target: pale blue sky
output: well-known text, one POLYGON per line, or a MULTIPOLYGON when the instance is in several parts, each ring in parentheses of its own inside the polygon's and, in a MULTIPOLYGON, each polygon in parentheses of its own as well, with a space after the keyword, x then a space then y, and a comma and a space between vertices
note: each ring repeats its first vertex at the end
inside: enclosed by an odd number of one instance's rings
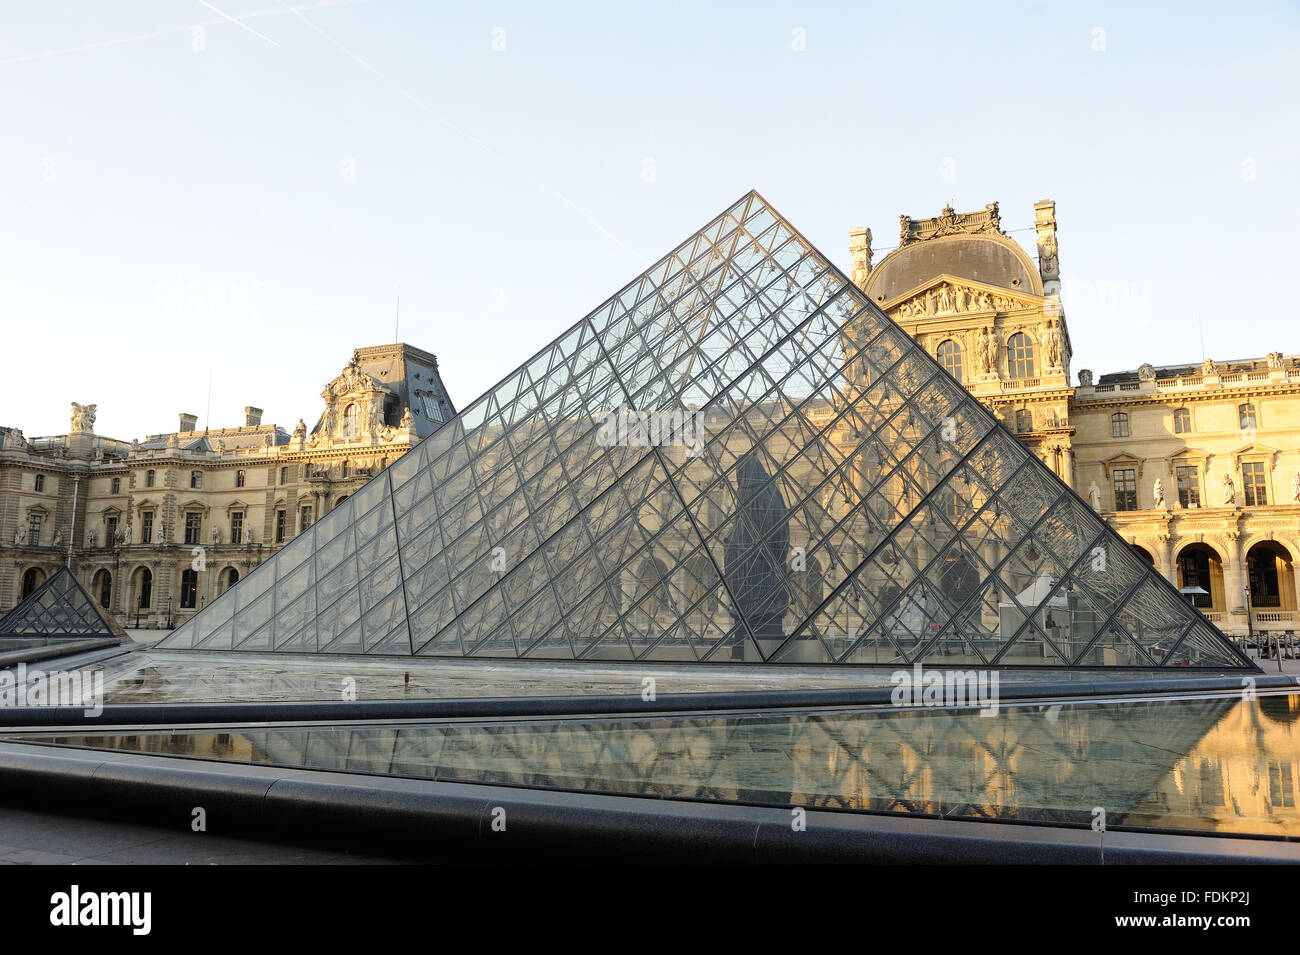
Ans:
POLYGON ((98 432, 126 438, 175 429, 178 411, 205 415, 212 366, 211 425, 240 425, 245 403, 286 427, 320 414, 319 391, 359 345, 390 343, 399 286, 402 339, 437 353, 452 397, 463 406, 745 191, 754 187, 846 270, 848 230, 868 225, 881 251, 895 244, 899 214, 932 216, 950 199, 959 211, 1000 200, 1004 229, 1031 227, 1035 199, 1056 199, 1066 312, 1078 367, 1106 370, 1201 359, 1198 314, 1211 358, 1300 352, 1300 295, 1293 280, 1300 227, 1300 14, 1296 3, 841 3, 421 3, 405 0, 295 4, 296 15, 276 0, 6 1, 0 9, 0 301, 6 357, 0 421, 33 435, 66 432, 70 401, 99 403, 98 432))

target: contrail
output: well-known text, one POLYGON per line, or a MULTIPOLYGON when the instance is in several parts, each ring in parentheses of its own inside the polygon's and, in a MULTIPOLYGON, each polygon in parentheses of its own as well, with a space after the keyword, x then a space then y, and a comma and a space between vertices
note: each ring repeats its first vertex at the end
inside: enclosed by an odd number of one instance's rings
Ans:
MULTIPOLYGON (((418 108, 461 137, 477 146, 493 158, 508 164, 509 160, 480 138, 460 128, 356 53, 348 48, 300 12, 304 7, 290 7, 285 0, 281 0, 282 6, 297 17, 302 22, 372 75, 393 89, 418 108)), ((643 261, 647 258, 627 245, 602 225, 592 216, 571 199, 552 187, 545 187, 557 198, 577 212, 594 228, 635 259, 643 261)))
MULTIPOLYGON (((285 9, 281 7, 238 14, 231 16, 223 14, 224 19, 213 19, 189 25, 174 27, 70 47, 50 50, 0 59, 0 65, 27 62, 58 56, 109 48, 131 43, 156 39, 181 33, 189 33, 196 29, 222 25, 231 21, 243 26, 243 21, 284 14, 285 9)), ((368 0, 315 0, 315 2, 301 4, 288 8, 290 12, 363 3, 368 0)))
POLYGON ((277 42, 262 34, 248 26, 239 20, 231 16, 204 0, 197 0, 197 2, 206 8, 211 10, 230 22, 234 23, 253 35, 277 47, 281 46, 277 42))

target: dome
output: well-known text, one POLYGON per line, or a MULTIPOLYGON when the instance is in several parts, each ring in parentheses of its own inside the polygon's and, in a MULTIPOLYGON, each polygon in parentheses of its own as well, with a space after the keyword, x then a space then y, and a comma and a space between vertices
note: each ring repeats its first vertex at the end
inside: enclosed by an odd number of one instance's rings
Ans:
POLYGON ((1015 291, 1043 295, 1041 280, 1031 258, 1010 238, 992 235, 952 235, 911 242, 888 254, 871 273, 865 285, 866 294, 877 304, 888 301, 913 289, 940 274, 969 279, 1015 291))

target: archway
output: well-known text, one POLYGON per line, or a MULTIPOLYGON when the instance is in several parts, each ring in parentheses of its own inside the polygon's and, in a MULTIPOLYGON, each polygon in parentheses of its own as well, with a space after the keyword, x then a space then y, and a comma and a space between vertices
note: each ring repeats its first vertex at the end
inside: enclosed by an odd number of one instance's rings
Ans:
POLYGON ((233 567, 226 567, 220 573, 218 577, 218 594, 223 593, 235 584, 240 578, 238 570, 233 567))
POLYGON ((1132 543, 1131 548, 1144 562, 1153 567, 1155 566, 1154 556, 1142 546, 1132 543))
POLYGON ((94 574, 92 589, 92 594, 98 601, 101 607, 107 609, 110 605, 112 590, 112 574, 106 569, 101 569, 94 574))
POLYGON ((47 575, 43 569, 38 567, 31 567, 24 573, 22 587, 22 599, 26 598, 38 587, 45 581, 47 575))
POLYGON ((1200 609, 1215 612, 1223 612, 1226 608, 1222 562, 1220 556, 1211 546, 1203 543, 1191 543, 1180 550, 1176 561, 1179 588, 1199 587, 1209 593, 1192 595, 1192 603, 1200 609))
POLYGON ((1248 550, 1246 558, 1251 607, 1261 609, 1296 610, 1296 594, 1294 570, 1291 555, 1285 547, 1274 541, 1260 541, 1248 550))
POLYGON ((139 567, 135 572, 132 579, 132 594, 133 598, 131 609, 146 610, 150 608, 152 597, 152 571, 146 567, 139 567))

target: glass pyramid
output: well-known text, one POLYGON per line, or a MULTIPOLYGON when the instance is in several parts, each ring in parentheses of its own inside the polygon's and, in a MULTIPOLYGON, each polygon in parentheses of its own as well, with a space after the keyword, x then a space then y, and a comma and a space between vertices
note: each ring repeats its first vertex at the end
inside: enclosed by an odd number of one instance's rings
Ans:
POLYGON ((125 633, 119 625, 101 611, 67 567, 60 567, 53 575, 10 611, 0 618, 0 639, 16 639, 125 637, 125 633))
POLYGON ((1252 664, 1046 467, 756 193, 749 193, 164 640, 160 648, 477 658, 768 663, 1242 667, 1252 664))

